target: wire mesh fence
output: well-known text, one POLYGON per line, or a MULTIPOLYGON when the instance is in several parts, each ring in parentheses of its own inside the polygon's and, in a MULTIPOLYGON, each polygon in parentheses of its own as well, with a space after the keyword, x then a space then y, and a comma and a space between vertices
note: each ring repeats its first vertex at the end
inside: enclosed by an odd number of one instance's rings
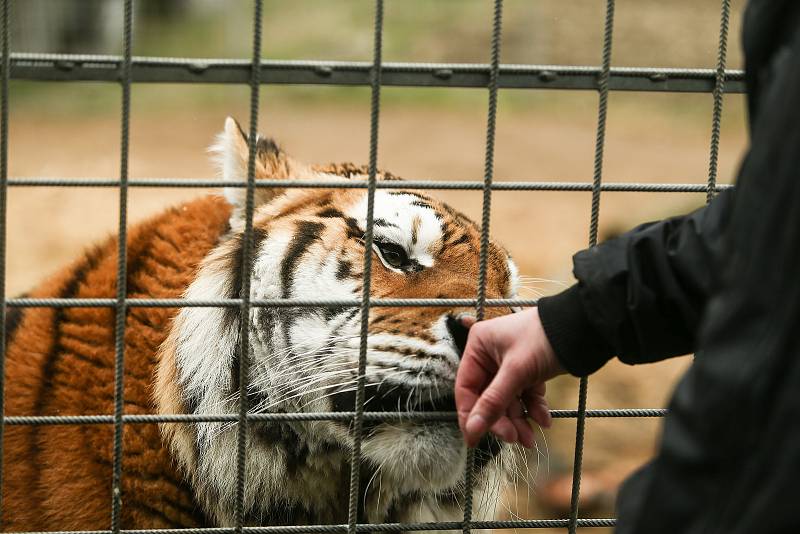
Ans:
POLYGON ((91 533, 190 534, 384 532, 513 528, 566 528, 571 534, 578 528, 615 526, 614 519, 580 518, 579 505, 586 418, 662 417, 665 409, 587 410, 588 379, 581 379, 576 410, 553 410, 554 418, 575 418, 576 426, 570 517, 566 519, 475 521, 472 516, 473 450, 468 452, 462 522, 443 522, 366 524, 358 522, 359 471, 364 421, 456 421, 452 412, 371 412, 364 410, 369 310, 374 307, 427 306, 473 306, 480 321, 487 306, 535 306, 536 300, 486 299, 486 282, 492 191, 586 191, 592 193, 588 246, 597 245, 601 192, 706 192, 709 202, 717 192, 730 186, 716 184, 723 94, 744 92, 743 72, 726 69, 727 36, 730 19, 730 0, 722 0, 716 69, 612 68, 615 0, 606 0, 601 66, 501 65, 503 1, 494 0, 489 64, 383 63, 382 56, 384 0, 374 0, 373 62, 275 61, 261 59, 262 0, 254 1, 251 60, 192 59, 132 56, 133 0, 124 0, 123 56, 101 56, 12 53, 9 48, 9 14, 13 1, 1 0, 2 70, 0 104, 0 398, 4 400, 5 318, 8 308, 51 307, 97 307, 114 309, 116 315, 114 413, 109 415, 94 414, 7 416, 0 400, 0 463, 2 459, 3 432, 6 425, 113 425, 113 475, 110 529, 91 533), (352 307, 360 310, 361 324, 356 395, 352 411, 301 413, 249 413, 247 398, 250 332, 246 321, 242 321, 239 351, 239 414, 130 415, 123 412, 126 313, 137 307, 237 307, 246 318, 251 308, 352 307), (238 187, 246 189, 241 298, 207 301, 127 298, 127 194, 131 187, 238 187), (364 266, 361 299, 342 300, 254 299, 250 297, 255 189, 267 187, 296 188, 366 188, 367 202, 364 266), (115 299, 5 298, 6 208, 8 187, 110 187, 119 189, 118 257, 115 299), (224 422, 237 424, 237 477, 235 525, 231 528, 123 530, 120 521, 124 425, 168 422, 224 422), (478 293, 460 299, 379 299, 370 297, 375 190, 392 188, 481 190, 483 195, 478 293), (217 83, 248 84, 250 89, 249 156, 246 182, 237 185, 219 180, 128 179, 131 86, 136 83, 217 83), (118 83, 122 87, 120 172, 118 179, 59 178, 16 178, 8 176, 9 79, 53 81, 92 81, 118 83), (244 524, 246 446, 249 423, 262 421, 313 421, 334 420, 349 422, 353 438, 346 524, 332 525, 250 527, 244 524), (260 88, 263 84, 359 85, 371 88, 368 179, 339 182, 299 180, 254 180, 260 88), (484 181, 376 181, 382 86, 482 87, 488 91, 484 181), (714 94, 707 183, 603 183, 603 162, 609 91, 697 92, 714 94), (493 181, 498 90, 503 89, 571 89, 598 92, 598 100, 593 179, 588 183, 561 182, 493 181))

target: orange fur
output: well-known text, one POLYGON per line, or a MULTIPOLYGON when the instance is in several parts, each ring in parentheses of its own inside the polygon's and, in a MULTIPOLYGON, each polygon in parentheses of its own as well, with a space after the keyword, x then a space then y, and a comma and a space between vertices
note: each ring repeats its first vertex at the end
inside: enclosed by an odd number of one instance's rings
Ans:
MULTIPOLYGON (((110 425, 7 426, 4 451, 3 529, 7 531, 108 529, 110 524, 113 429, 110 425)), ((21 323, 8 341, 6 415, 73 415, 113 413, 114 311, 109 308, 24 309, 21 323)), ((207 197, 168 211, 162 215, 131 230, 128 239, 128 297, 178 298, 191 280, 197 266, 227 228, 230 207, 220 197, 207 197)), ((206 523, 162 442, 156 424, 131 424, 124 427, 122 491, 122 528, 191 527, 206 523)), ((177 310, 161 308, 131 308, 126 320, 125 383, 125 414, 155 413, 152 393, 154 358, 167 333, 168 323, 177 310)), ((115 238, 88 252, 82 259, 30 294, 34 297, 111 297, 115 296, 116 244, 115 238)))

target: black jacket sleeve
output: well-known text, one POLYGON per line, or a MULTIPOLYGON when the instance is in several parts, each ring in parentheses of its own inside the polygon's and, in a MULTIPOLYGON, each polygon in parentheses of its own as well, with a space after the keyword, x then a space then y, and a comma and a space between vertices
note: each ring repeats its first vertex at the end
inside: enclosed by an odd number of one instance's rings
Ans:
MULTIPOLYGON (((709 299, 719 288, 717 275, 727 266, 732 240, 730 228, 734 203, 743 204, 754 213, 761 214, 764 206, 753 205, 752 196, 729 191, 717 197, 709 206, 688 215, 641 226, 616 239, 576 254, 574 258, 574 273, 579 283, 563 293, 539 300, 539 312, 546 333, 564 367, 572 374, 582 376, 594 372, 615 354, 626 363, 644 363, 695 351, 700 323, 709 299)), ((751 133, 754 144, 777 131, 776 115, 763 119, 768 107, 790 125, 799 120, 800 95, 785 89, 788 84, 787 74, 797 70, 800 5, 790 0, 752 0, 748 5, 743 35, 747 62, 746 76, 751 133)), ((774 140, 770 146, 781 157, 796 155, 800 149, 785 140, 774 140)), ((750 169, 750 155, 742 168, 750 169)))
POLYGON ((715 286, 718 260, 724 247, 724 233, 734 192, 726 191, 705 207, 688 215, 642 225, 615 239, 574 255, 574 274, 579 283, 560 294, 541 299, 539 305, 540 316, 547 335, 564 367, 572 374, 580 376, 592 373, 614 355, 628 363, 645 363, 694 351, 698 326, 708 298, 715 286))

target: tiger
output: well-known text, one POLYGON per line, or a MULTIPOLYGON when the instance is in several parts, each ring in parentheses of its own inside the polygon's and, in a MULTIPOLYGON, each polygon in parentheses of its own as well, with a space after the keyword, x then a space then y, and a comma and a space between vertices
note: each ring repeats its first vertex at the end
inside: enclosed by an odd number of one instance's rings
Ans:
MULTIPOLYGON (((243 298, 243 248, 250 241, 254 256, 250 268, 250 299, 359 299, 362 291, 369 192, 364 188, 256 187, 249 240, 245 235, 249 138, 230 116, 210 149, 227 188, 172 208, 127 230, 126 298, 209 300, 243 298)), ((239 406, 240 327, 244 321, 249 333, 247 403, 251 413, 353 412, 360 346, 361 313, 358 307, 251 308, 245 318, 241 307, 129 307, 124 321, 124 414, 238 414, 239 406)), ((237 523, 237 424, 230 422, 127 423, 123 426, 120 525, 124 528, 229 527, 237 523)), ((116 311, 114 307, 9 308, 7 313, 6 416, 113 414, 116 311)), ((111 520, 114 430, 107 424, 6 426, 3 453, 2 518, 4 531, 107 530, 111 520)), ((350 420, 254 421, 248 424, 242 521, 249 526, 347 523, 351 452, 355 440, 350 420)), ((394 187, 375 190, 370 298, 473 298, 478 291, 480 227, 460 211, 418 191, 394 187)), ((461 521, 467 449, 455 422, 396 419, 364 422, 357 512, 359 523, 461 521)), ((454 411, 453 384, 468 332, 459 317, 474 310, 444 305, 433 307, 369 307, 364 407, 368 411, 454 411)), ((113 236, 87 250, 80 259, 23 296, 31 298, 114 298, 116 291, 118 237, 113 236)), ((311 165, 292 158, 269 137, 256 136, 255 180, 367 180, 368 167, 346 163, 311 165)), ((497 502, 497 488, 516 460, 509 447, 489 435, 475 451, 474 519, 491 519, 497 502)), ((488 242, 485 297, 515 299, 519 285, 518 269, 504 247, 488 242)), ((512 307, 489 307, 486 318, 513 312, 512 307)), ((377 170, 377 181, 400 180, 387 171, 377 170)))

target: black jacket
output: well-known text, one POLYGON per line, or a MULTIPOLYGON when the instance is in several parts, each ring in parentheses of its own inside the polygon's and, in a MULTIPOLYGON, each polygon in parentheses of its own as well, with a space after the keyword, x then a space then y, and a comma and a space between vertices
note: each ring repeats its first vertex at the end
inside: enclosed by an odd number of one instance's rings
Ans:
POLYGON ((546 332, 565 368, 578 377, 595 371, 614 355, 633 365, 696 351, 695 363, 681 381, 670 404, 657 458, 626 481, 618 500, 618 533, 743 533, 800 532, 800 390, 800 3, 796 0, 751 0, 745 15, 744 38, 751 146, 741 168, 736 188, 718 196, 710 205, 689 215, 641 226, 618 238, 577 254, 573 260, 577 285, 560 294, 540 300, 540 314, 546 332))

